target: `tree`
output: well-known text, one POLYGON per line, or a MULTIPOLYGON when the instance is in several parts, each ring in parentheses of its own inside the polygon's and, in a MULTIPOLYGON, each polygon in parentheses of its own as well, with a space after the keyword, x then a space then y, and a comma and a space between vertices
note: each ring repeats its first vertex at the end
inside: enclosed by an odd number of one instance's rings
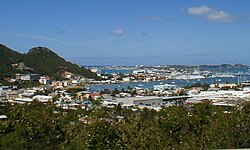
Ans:
POLYGON ((35 101, 30 104, 19 105, 15 107, 15 108, 11 113, 7 122, 7 126, 3 130, 3 135, 1 139, 2 148, 3 147, 11 149, 16 149, 17 147, 21 149, 28 149, 59 148, 62 146, 63 141, 65 141, 65 135, 62 130, 62 126, 59 120, 59 114, 54 113, 57 109, 57 108, 48 104, 46 105, 35 101))
POLYGON ((235 114, 234 127, 233 129, 234 133, 234 143, 236 148, 249 148, 250 146, 250 125, 250 103, 248 102, 246 103, 244 103, 242 107, 241 105, 241 109, 236 110, 235 114))

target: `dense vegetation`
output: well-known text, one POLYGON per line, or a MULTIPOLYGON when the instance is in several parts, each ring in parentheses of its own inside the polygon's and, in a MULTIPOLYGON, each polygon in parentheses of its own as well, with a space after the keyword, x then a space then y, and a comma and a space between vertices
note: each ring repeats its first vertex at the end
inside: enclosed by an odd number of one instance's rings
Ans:
POLYGON ((18 62, 22 60, 22 54, 19 53, 15 51, 13 51, 5 46, 0 44, 0 66, 1 64, 0 71, 0 79, 1 79, 5 78, 3 77, 14 76, 15 73, 20 72, 21 72, 21 71, 14 69, 16 68, 11 67, 11 63, 12 64, 16 62, 18 62))
POLYGON ((59 78, 60 78, 60 74, 65 71, 84 76, 84 77, 98 79, 97 75, 86 69, 70 62, 68 62, 49 49, 48 48, 40 47, 32 48, 29 52, 25 54, 21 54, 8 48, 5 46, 0 44, 0 79, 3 79, 5 77, 13 77, 15 73, 26 73, 28 72, 33 73, 37 73, 43 75, 48 75, 52 77, 59 78), (23 62, 25 66, 26 66, 31 69, 27 70, 20 70, 13 68, 15 67, 10 66, 15 63, 21 63, 19 62, 23 62))
POLYGON ((250 148, 250 104, 247 103, 237 108, 230 113, 224 113, 220 108, 207 104, 200 104, 195 106, 192 110, 188 110, 182 107, 173 107, 165 108, 158 112, 152 110, 134 111, 128 109, 124 109, 119 106, 112 108, 104 108, 93 107, 89 110, 80 109, 76 110, 63 110, 54 106, 53 104, 45 104, 34 102, 29 104, 1 107, 0 114, 6 114, 9 119, 0 121, 0 149, 93 149, 183 149, 207 149, 230 148, 250 148), (88 123, 79 122, 79 117, 84 117, 88 123), (120 120, 120 116, 124 116, 124 119, 120 120))

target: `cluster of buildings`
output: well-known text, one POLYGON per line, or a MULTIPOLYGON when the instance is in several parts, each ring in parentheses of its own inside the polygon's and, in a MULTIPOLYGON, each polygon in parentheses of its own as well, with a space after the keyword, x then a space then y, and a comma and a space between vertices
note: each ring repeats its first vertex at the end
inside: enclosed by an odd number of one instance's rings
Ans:
MULTIPOLYGON (((200 103, 204 101, 210 101, 213 105, 224 106, 236 106, 236 105, 246 101, 250 101, 250 87, 248 86, 246 87, 244 87, 240 90, 231 90, 233 89, 225 90, 213 90, 203 91, 195 90, 191 90, 187 93, 192 97, 189 99, 187 99, 186 103, 192 105, 195 103, 200 103)), ((232 83, 232 89, 234 85, 232 83)), ((222 87, 224 86, 220 85, 218 85, 222 87)))
MULTIPOLYGON (((147 108, 156 110, 160 110, 162 107, 177 106, 184 106, 189 108, 193 107, 194 104, 208 102, 213 105, 219 106, 222 107, 233 107, 250 100, 250 87, 243 87, 242 89, 238 90, 229 89, 227 90, 215 89, 212 84, 210 88, 210 89, 206 91, 204 91, 200 88, 196 88, 185 90, 185 95, 174 95, 152 96, 146 96, 124 97, 119 97, 112 101, 115 104, 120 104, 121 106, 133 108, 137 107, 142 108, 147 108)), ((164 90, 160 91, 163 92, 167 92, 164 90)), ((222 85, 218 85, 222 87, 224 86, 222 85)), ((108 101, 111 103, 111 100, 108 101)), ((225 86, 229 86, 228 84, 225 86)), ((233 87, 233 83, 231 86, 233 87)))
POLYGON ((34 100, 37 100, 41 102, 45 102, 52 101, 52 96, 42 95, 38 94, 45 89, 41 88, 39 88, 35 87, 31 89, 18 89, 18 88, 14 86, 15 87, 7 86, 3 86, 1 87, 0 88, 0 99, 3 103, 4 102, 21 103, 30 102, 34 100))
POLYGON ((112 68, 114 72, 110 73, 106 73, 97 68, 91 69, 94 72, 104 80, 100 81, 94 81, 91 83, 96 84, 112 84, 116 83, 137 82, 144 82, 159 81, 171 79, 174 80, 199 80, 207 78, 234 78, 238 76, 239 76, 239 74, 231 72, 221 72, 210 70, 201 70, 198 68, 189 68, 189 69, 170 67, 162 67, 158 66, 160 67, 135 67, 131 68, 130 72, 119 73, 124 69, 129 69, 127 68, 112 68), (121 69, 121 70, 115 70, 117 69, 121 69))
MULTIPOLYGON (((50 77, 46 76, 41 76, 37 74, 16 74, 16 78, 11 80, 13 81, 28 82, 35 81, 40 83, 40 86, 36 87, 19 89, 17 86, 4 86, 0 87, 0 101, 4 102, 19 103, 25 103, 37 100, 44 103, 48 102, 52 102, 65 109, 74 109, 77 107, 85 108, 91 106, 94 101, 98 100, 102 106, 111 107, 116 105, 120 105, 125 108, 138 109, 148 108, 152 109, 159 110, 163 107, 166 107, 175 105, 179 106, 180 105, 191 106, 197 103, 202 103, 205 101, 209 101, 214 105, 229 107, 227 106, 234 106, 243 101, 248 101, 250 98, 250 87, 248 86, 243 87, 239 90, 232 90, 239 86, 236 84, 211 84, 208 91, 204 91, 200 88, 185 89, 177 87, 176 85, 166 84, 154 85, 153 89, 144 89, 137 87, 133 89, 134 94, 125 91, 121 91, 115 95, 107 94, 102 94, 95 92, 90 92, 85 88, 90 84, 98 84, 127 82, 148 81, 162 80, 172 78, 182 78, 186 77, 191 78, 204 78, 204 72, 201 76, 201 72, 192 72, 192 74, 185 74, 185 70, 169 69, 134 70, 131 74, 121 74, 113 73, 110 75, 106 75, 98 74, 104 79, 101 81, 96 81, 76 76, 68 72, 64 73, 65 80, 59 81, 52 81, 50 77)), ((99 70, 92 70, 97 72, 99 70)))
MULTIPOLYGON (((77 88, 84 89, 85 85, 91 80, 77 76, 74 75, 70 73, 66 73, 65 76, 65 80, 58 81, 54 80, 53 80, 48 76, 41 76, 38 74, 16 74, 15 78, 10 80, 15 85, 15 83, 23 84, 23 85, 31 83, 38 83, 34 85, 40 84, 37 86, 26 88, 19 88, 18 86, 0 86, 0 102, 22 103, 31 102, 34 100, 37 100, 44 103, 48 102, 52 102, 56 96, 60 96, 60 100, 62 99, 66 101, 69 100, 73 100, 77 98, 71 93, 67 92, 67 89, 72 88, 77 88)), ((87 96, 86 100, 87 98, 88 100, 88 94, 86 94, 87 96)), ((92 96, 91 94, 90 92, 90 96, 92 96)))

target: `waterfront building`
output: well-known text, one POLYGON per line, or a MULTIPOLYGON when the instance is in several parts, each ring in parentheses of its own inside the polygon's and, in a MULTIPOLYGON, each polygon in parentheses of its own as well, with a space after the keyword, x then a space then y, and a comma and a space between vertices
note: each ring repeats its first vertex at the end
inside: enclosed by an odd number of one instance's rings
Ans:
POLYGON ((158 106, 162 104, 163 100, 161 97, 152 96, 148 96, 146 97, 138 97, 122 98, 117 98, 116 100, 118 103, 125 104, 143 105, 146 105, 150 106, 154 105, 158 105, 158 106))
POLYGON ((175 88, 177 86, 175 85, 168 84, 165 84, 161 85, 155 85, 153 86, 154 90, 163 91, 169 89, 175 88))
POLYGON ((133 74, 145 74, 146 72, 146 70, 133 70, 133 74))

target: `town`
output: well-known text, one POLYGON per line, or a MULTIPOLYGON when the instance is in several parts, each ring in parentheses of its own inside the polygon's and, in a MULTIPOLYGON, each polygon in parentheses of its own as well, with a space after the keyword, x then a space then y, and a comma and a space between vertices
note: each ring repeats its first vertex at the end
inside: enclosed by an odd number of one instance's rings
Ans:
MULTIPOLYGON (((250 142, 245 142, 249 137, 249 115, 250 83, 246 81, 239 84, 235 83, 210 83, 212 84, 201 83, 205 78, 199 80, 189 79, 192 84, 182 87, 177 85, 179 79, 174 80, 176 84, 170 79, 164 79, 157 81, 159 84, 153 85, 153 89, 143 88, 146 86, 138 84, 145 84, 150 82, 141 82, 141 78, 130 82, 123 79, 126 75, 119 80, 114 80, 117 74, 109 75, 110 79, 121 83, 103 83, 107 75, 101 75, 103 79, 99 80, 90 79, 67 72, 66 71, 63 80, 54 80, 48 76, 41 76, 38 74, 18 74, 13 78, 9 78, 9 85, 1 85, 0 92, 1 103, 0 110, 0 134, 1 142, 0 146, 14 148, 18 147, 32 149, 49 149, 53 148, 64 149, 97 149, 101 148, 122 149, 134 149, 134 147, 145 147, 145 149, 153 149, 160 146, 160 149, 196 149, 200 147, 209 148, 235 148, 248 147, 250 142), (105 89, 98 91, 91 91, 91 87, 113 85, 117 86, 129 83, 136 83, 136 87, 105 89), (163 83, 169 80, 171 84, 163 83), (223 143, 225 139, 230 142, 223 143), (208 142, 202 143, 205 139, 208 142), (138 142, 141 139, 145 140, 138 142)), ((129 77, 143 76, 147 76, 147 71, 138 71, 128 75, 129 77)))
MULTIPOLYGON (((48 76, 41 76, 38 74, 16 74, 15 78, 8 79, 8 82, 13 84, 11 85, 2 85, 0 89, 0 97, 1 103, 9 102, 14 104, 17 103, 28 103, 37 100, 43 103, 52 102, 64 109, 77 109, 78 107, 85 109, 97 101, 101 106, 110 107, 120 105, 125 108, 130 108, 134 110, 147 108, 150 109, 158 110, 164 107, 175 106, 179 106, 192 107, 192 105, 208 101, 213 105, 224 107, 233 107, 239 104, 250 100, 250 83, 238 81, 244 75, 248 75, 248 71, 240 76, 239 73, 221 73, 205 70, 201 71, 196 68, 193 71, 185 69, 170 67, 154 67, 134 66, 130 71, 130 73, 118 73, 102 74, 100 69, 94 68, 90 70, 95 73, 103 79, 99 80, 90 79, 68 72, 63 72, 63 80, 52 80, 52 78, 48 76), (124 83, 136 83, 134 87, 108 89, 104 88, 98 91, 90 91, 89 88, 94 86, 107 85, 121 85, 124 83), (229 83, 228 81, 223 83, 203 83, 200 81, 207 78, 218 79, 229 79, 236 78, 238 79, 237 83, 229 83), (179 80, 188 81, 189 84, 185 86, 179 86, 174 83, 179 80), (158 81, 152 88, 144 87, 145 83, 153 82, 158 81), (163 83, 168 80, 172 81, 171 84, 163 83), (29 85, 29 87, 22 87, 22 85, 29 85)), ((125 68, 119 68, 119 70, 123 70, 125 68)))
POLYGON ((233 1, 211 0, 204 1, 200 0, 191 1, 181 0, 177 1, 155 0, 77 0, 73 1, 65 0, 18 0, 2 0, 0 12, 0 119, 0 150, 137 150, 189 150, 250 149, 250 65, 249 61, 250 17, 250 0, 233 1))

